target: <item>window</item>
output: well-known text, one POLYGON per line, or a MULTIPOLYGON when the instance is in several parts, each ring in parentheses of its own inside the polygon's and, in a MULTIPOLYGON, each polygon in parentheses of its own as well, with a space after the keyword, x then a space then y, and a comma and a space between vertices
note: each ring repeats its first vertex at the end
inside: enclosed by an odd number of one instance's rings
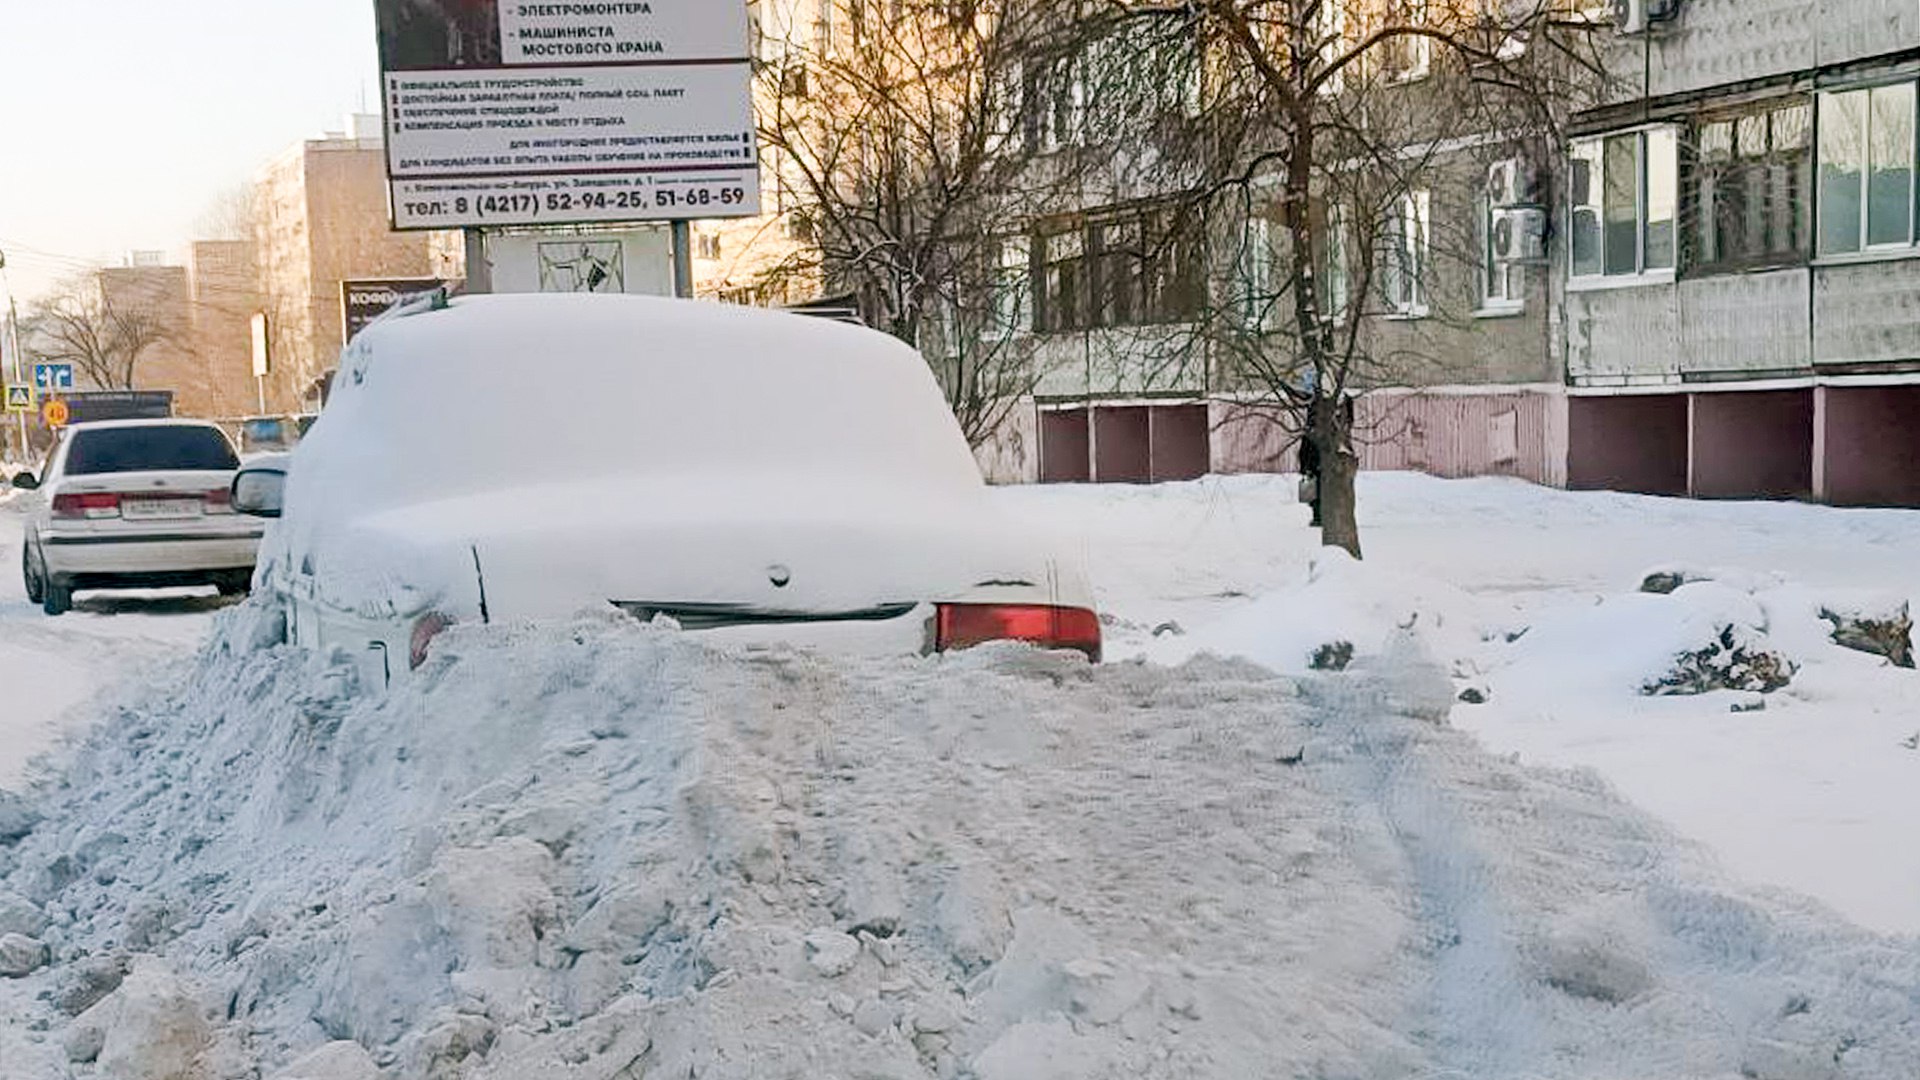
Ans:
POLYGON ((993 318, 996 328, 1004 334, 1018 333, 1030 329, 1029 279, 1031 272, 1031 246, 1024 238, 1008 238, 999 245, 998 258, 993 273, 993 318))
POLYGON ((1570 156, 1571 277, 1578 278, 1617 277, 1672 270, 1675 266, 1676 216, 1678 193, 1678 143, 1675 128, 1661 127, 1575 141, 1570 156))
POLYGON ((1132 325, 1140 321, 1140 310, 1144 289, 1143 275, 1147 261, 1141 220, 1136 216, 1095 225, 1090 231, 1096 259, 1094 324, 1104 326, 1132 325))
MULTIPOLYGON (((1423 34, 1397 34, 1382 43, 1382 74, 1388 82, 1409 82, 1425 78, 1430 74, 1433 39, 1423 34)), ((1429 25, 1429 0, 1389 0, 1386 10, 1387 26, 1418 27, 1429 25)))
MULTIPOLYGON (((1317 58, 1322 68, 1329 67, 1341 58, 1348 46, 1346 16, 1346 4, 1342 2, 1323 2, 1319 7, 1316 17, 1315 35, 1318 39, 1317 58)), ((1345 88, 1345 69, 1333 73, 1321 86, 1321 93, 1331 95, 1341 93, 1345 88)))
POLYGON ((1272 222, 1265 217, 1250 216, 1245 223, 1242 234, 1236 275, 1238 311, 1242 325, 1253 332, 1271 329, 1276 299, 1273 286, 1272 222))
POLYGON ((1043 262, 1040 299, 1040 312, 1044 330, 1063 331, 1084 328, 1087 324, 1085 317, 1085 239, 1080 229, 1042 236, 1040 240, 1043 262))
POLYGON ((1483 312, 1507 312, 1520 310, 1524 306, 1525 290, 1525 271, 1522 265, 1504 259, 1497 243, 1496 208, 1492 191, 1483 191, 1479 200, 1475 228, 1477 253, 1478 309, 1483 312))
POLYGON ((721 239, 717 233, 695 233, 696 249, 696 255, 701 259, 711 261, 719 260, 722 254, 721 239))
POLYGON ((1080 64, 1069 58, 1034 67, 1029 73, 1024 97, 1033 104, 1028 116, 1027 142, 1030 150, 1053 151, 1078 144, 1084 128, 1087 90, 1080 64))
POLYGON ((1422 189, 1405 193, 1398 200, 1387 226, 1382 261, 1382 281, 1389 314, 1403 318, 1419 318, 1428 313, 1425 277, 1428 269, 1430 228, 1430 193, 1422 189))
POLYGON ((1073 229, 1044 233, 1035 240, 1042 255, 1037 325, 1046 332, 1181 321, 1197 316, 1204 300, 1203 248, 1190 219, 1163 208, 1102 213, 1073 229))
POLYGON ((1819 96, 1819 254, 1841 254, 1914 242, 1915 84, 1907 83, 1819 96))
POLYGON ((1324 264, 1322 268, 1322 317, 1341 320, 1347 316, 1351 295, 1349 259, 1348 253, 1350 240, 1347 210, 1338 204, 1326 207, 1324 264))
POLYGON ((817 54, 823 56, 831 54, 835 44, 835 0, 820 0, 816 3, 814 32, 814 43, 817 54))
POLYGON ((230 471, 240 464, 225 436, 218 429, 193 425, 114 428, 84 431, 75 436, 63 471, 68 475, 89 475, 155 471, 230 471))
POLYGON ((1689 187, 1693 204, 1688 265, 1709 269, 1775 264, 1805 257, 1811 241, 1811 171, 1812 111, 1809 102, 1798 100, 1741 115, 1707 119, 1699 125, 1689 187))
POLYGON ((1205 303, 1205 264, 1198 223, 1191 214, 1172 210, 1161 210, 1144 215, 1145 245, 1142 276, 1145 288, 1141 322, 1179 322, 1197 317, 1205 303))

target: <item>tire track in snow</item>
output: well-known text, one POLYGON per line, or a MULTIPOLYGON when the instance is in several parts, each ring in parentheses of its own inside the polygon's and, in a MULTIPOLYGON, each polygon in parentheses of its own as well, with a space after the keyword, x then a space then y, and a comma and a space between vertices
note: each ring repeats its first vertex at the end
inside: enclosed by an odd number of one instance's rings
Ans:
POLYGON ((1357 673, 1312 680, 1304 688, 1317 709, 1316 722, 1325 736, 1341 750, 1339 774, 1348 782, 1348 791, 1364 798, 1355 813, 1376 814, 1403 857, 1415 888, 1412 908, 1426 932, 1419 951, 1433 960, 1425 1015, 1413 1019, 1416 1036, 1431 1046, 1440 1069, 1485 1079, 1528 1076, 1527 1066, 1548 1056, 1549 1018, 1521 990, 1529 981, 1487 855, 1481 851, 1455 797, 1426 773, 1417 745, 1423 738, 1416 721, 1399 714, 1391 688, 1382 678, 1357 673))

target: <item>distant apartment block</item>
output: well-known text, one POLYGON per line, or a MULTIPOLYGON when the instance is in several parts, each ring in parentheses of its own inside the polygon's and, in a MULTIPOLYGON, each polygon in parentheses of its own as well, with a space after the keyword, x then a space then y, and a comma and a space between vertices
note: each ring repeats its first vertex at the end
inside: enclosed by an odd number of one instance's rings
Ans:
POLYGON ((274 367, 268 381, 269 411, 296 411, 317 406, 321 379, 336 366, 344 335, 341 311, 341 282, 361 278, 459 278, 464 271, 457 234, 392 231, 389 218, 383 144, 377 116, 354 117, 349 131, 294 145, 266 166, 256 178, 258 206, 255 241, 261 308, 269 317, 274 367))

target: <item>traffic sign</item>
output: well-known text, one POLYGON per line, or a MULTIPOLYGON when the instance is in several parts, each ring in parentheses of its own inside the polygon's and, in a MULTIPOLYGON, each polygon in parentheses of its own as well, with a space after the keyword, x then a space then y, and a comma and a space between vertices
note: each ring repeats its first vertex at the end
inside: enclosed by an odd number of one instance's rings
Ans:
POLYGON ((70 391, 75 389, 74 365, 57 363, 40 363, 34 365, 34 388, 41 392, 56 391, 70 391))
POLYGON ((65 401, 55 398, 47 401, 44 405, 42 411, 42 417, 47 426, 54 428, 64 427, 70 419, 70 409, 65 401))
POLYGON ((23 385, 6 385, 5 390, 5 411, 9 413, 32 413, 35 409, 35 394, 32 387, 23 385))

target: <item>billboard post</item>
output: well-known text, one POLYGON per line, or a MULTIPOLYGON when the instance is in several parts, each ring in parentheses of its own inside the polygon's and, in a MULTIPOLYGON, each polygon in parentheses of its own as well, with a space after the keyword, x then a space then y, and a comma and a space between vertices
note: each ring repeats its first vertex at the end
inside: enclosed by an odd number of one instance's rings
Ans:
POLYGON ((479 228, 469 227, 463 230, 465 276, 464 291, 470 294, 484 294, 492 292, 492 282, 491 265, 485 231, 479 228))
MULTIPOLYGON (((595 3, 525 3, 518 0, 376 0, 392 218, 395 229, 467 229, 754 216, 761 210, 745 0, 659 0, 595 3)), ((468 233, 470 263, 484 239, 468 233)))

